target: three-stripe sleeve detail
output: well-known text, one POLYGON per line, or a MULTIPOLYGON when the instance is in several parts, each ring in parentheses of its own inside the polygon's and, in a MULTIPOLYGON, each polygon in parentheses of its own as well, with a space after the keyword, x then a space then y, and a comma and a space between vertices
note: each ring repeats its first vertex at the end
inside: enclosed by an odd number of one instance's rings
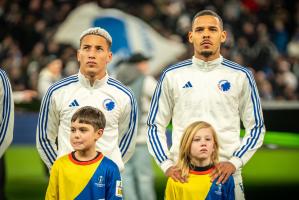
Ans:
POLYGON ((114 79, 110 78, 109 78, 107 82, 110 85, 115 87, 123 92, 127 95, 129 96, 131 107, 130 117, 129 126, 127 131, 121 139, 119 145, 122 156, 123 158, 126 153, 130 145, 131 141, 133 137, 136 124, 137 116, 137 104, 135 99, 131 90, 126 87, 118 81, 114 79))
POLYGON ((161 163, 166 160, 168 159, 165 152, 162 147, 158 134, 156 122, 155 123, 157 113, 159 108, 159 100, 161 93, 162 88, 162 84, 166 74, 170 71, 183 67, 190 66, 192 63, 191 59, 189 59, 176 64, 164 70, 158 83, 153 96, 150 108, 150 112, 147 123, 149 127, 148 134, 149 142, 157 160, 161 163))
POLYGON ((52 147, 47 135, 47 131, 49 108, 51 100, 51 95, 52 97, 53 92, 60 88, 76 82, 78 82, 78 75, 75 75, 68 77, 59 81, 51 86, 50 87, 44 97, 42 101, 40 112, 38 120, 38 136, 39 142, 42 148, 50 163, 53 164, 56 159, 57 155, 56 152, 53 147, 52 147))
POLYGON ((10 84, 8 79, 4 71, 0 70, 0 76, 2 80, 3 84, 3 106, 2 117, 2 121, 0 129, 0 134, 1 132, 0 139, 0 146, 1 146, 4 140, 6 134, 8 134, 7 131, 8 126, 10 118, 11 110, 11 98, 12 98, 10 90, 10 84))
POLYGON ((249 83, 251 90, 251 101, 253 105, 253 113, 255 121, 255 126, 250 131, 250 136, 251 137, 247 138, 246 143, 242 146, 240 150, 235 152, 234 153, 233 155, 238 157, 241 158, 245 153, 248 149, 250 149, 254 148, 261 133, 264 125, 260 110, 261 110, 261 106, 257 91, 255 82, 251 72, 247 69, 237 64, 226 59, 222 62, 223 65, 233 69, 242 71, 246 76, 249 82, 249 83))

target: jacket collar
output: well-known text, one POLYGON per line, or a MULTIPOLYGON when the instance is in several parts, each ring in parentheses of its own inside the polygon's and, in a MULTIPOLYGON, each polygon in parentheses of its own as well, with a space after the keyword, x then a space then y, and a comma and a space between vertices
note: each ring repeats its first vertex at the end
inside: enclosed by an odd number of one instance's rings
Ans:
POLYGON ((220 54, 220 57, 214 60, 206 62, 193 56, 192 61, 193 64, 200 69, 204 71, 210 71, 220 64, 223 60, 223 58, 220 54))
POLYGON ((107 71, 106 74, 102 79, 98 80, 95 81, 93 86, 91 86, 89 79, 87 79, 79 70, 78 75, 79 81, 83 86, 87 88, 91 88, 95 89, 100 87, 104 85, 107 81, 109 77, 107 71))

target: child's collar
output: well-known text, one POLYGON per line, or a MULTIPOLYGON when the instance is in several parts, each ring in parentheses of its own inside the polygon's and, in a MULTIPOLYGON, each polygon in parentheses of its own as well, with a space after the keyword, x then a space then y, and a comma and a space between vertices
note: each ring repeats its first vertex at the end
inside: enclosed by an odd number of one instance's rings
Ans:
POLYGON ((214 169, 214 165, 212 164, 203 167, 197 166, 190 164, 190 173, 193 174, 203 175, 204 174, 208 174, 214 169))

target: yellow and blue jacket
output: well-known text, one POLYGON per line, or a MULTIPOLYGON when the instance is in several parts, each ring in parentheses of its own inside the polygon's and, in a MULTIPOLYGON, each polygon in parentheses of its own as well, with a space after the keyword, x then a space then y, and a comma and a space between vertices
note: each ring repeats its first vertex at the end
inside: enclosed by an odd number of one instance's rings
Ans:
POLYGON ((74 152, 69 154, 62 157, 55 161, 51 171, 49 183, 47 190, 46 196, 45 200, 58 200, 56 199, 65 200, 84 200, 88 199, 105 200, 122 200, 122 184, 119 170, 116 164, 108 158, 104 157, 100 152, 96 158, 90 161, 77 161, 73 155, 74 152))
POLYGON ((211 182, 210 174, 213 169, 214 168, 210 168, 210 169, 202 171, 194 170, 190 170, 188 179, 187 183, 176 182, 171 178, 169 178, 167 184, 165 192, 165 200, 235 200, 234 190, 235 184, 232 176, 230 176, 226 183, 217 185, 215 180, 211 182))

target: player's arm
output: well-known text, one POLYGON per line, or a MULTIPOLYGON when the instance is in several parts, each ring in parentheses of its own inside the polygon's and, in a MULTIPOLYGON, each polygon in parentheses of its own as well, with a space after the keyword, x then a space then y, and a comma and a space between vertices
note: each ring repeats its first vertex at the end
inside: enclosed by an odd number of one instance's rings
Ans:
POLYGON ((57 150, 56 139, 58 134, 59 120, 59 116, 58 112, 56 108, 55 98, 53 97, 51 88, 49 88, 49 89, 44 97, 42 101, 39 115, 37 128, 36 135, 36 141, 37 149, 40 155, 40 156, 49 169, 50 169, 57 157, 57 150))
POLYGON ((12 141, 13 136, 14 118, 14 105, 11 86, 8 78, 5 72, 1 70, 0 71, 0 158, 4 153, 7 148, 8 148, 12 141))
POLYGON ((152 99, 148 118, 147 122, 148 126, 147 141, 149 151, 155 159, 157 163, 165 173, 170 167, 175 166, 173 162, 169 157, 169 150, 167 146, 167 141, 165 131, 166 133, 166 128, 169 123, 171 119, 172 114, 173 102, 169 84, 170 80, 168 80, 164 73, 163 73, 156 87, 155 92, 152 99))
POLYGON ((138 122, 137 121, 137 105, 136 100, 132 92, 128 90, 129 98, 129 102, 125 104, 123 111, 119 120, 119 146, 124 163, 125 163, 130 159, 134 152, 136 142, 137 126, 138 122))
POLYGON ((155 90, 157 83, 156 79, 154 79, 154 78, 150 76, 146 76, 145 80, 144 78, 143 92, 147 98, 151 100, 155 91, 155 90))
POLYGON ((242 140, 240 147, 234 152, 233 157, 229 161, 238 169, 246 164, 249 159, 251 158, 258 148, 262 146, 265 133, 265 128, 260 100, 258 92, 254 78, 251 72, 249 70, 246 74, 246 78, 244 80, 239 102, 239 109, 240 117, 242 121, 245 128, 245 134, 242 140))
POLYGON ((217 184, 221 183, 225 183, 229 177, 231 175, 237 170, 245 165, 250 158, 251 158, 258 148, 262 145, 265 132, 265 129, 260 101, 259 96, 253 76, 249 70, 244 73, 245 76, 243 80, 242 87, 239 97, 239 109, 240 117, 244 125, 245 129, 245 135, 242 140, 240 147, 236 150, 232 156, 229 161, 221 162, 217 164, 211 175, 213 182, 218 176, 217 184))

